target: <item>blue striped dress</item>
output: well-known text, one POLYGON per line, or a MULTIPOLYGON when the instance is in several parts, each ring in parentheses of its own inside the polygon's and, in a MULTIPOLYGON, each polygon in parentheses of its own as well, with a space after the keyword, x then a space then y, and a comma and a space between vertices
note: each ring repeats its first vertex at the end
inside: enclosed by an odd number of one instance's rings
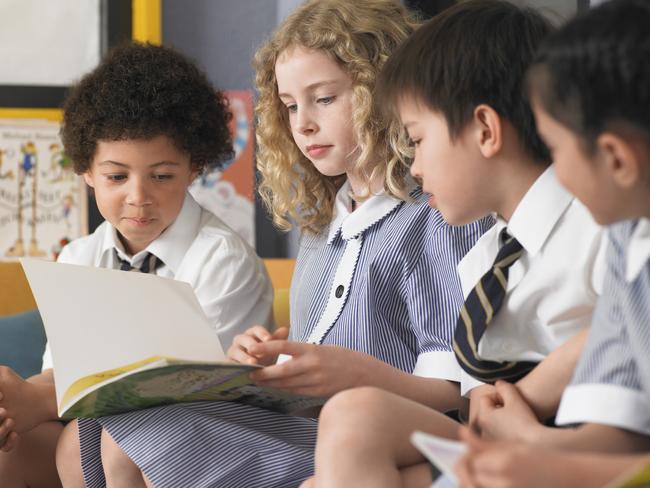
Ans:
POLYGON ((571 384, 564 392, 556 419, 557 424, 597 423, 621 428, 650 436, 650 219, 641 219, 633 221, 626 221, 610 227, 604 292, 596 307, 588 341, 582 354, 571 384))
MULTIPOLYGON (((449 361, 455 361, 450 347, 453 328, 463 298, 456 270, 457 263, 493 221, 489 219, 462 227, 451 227, 444 222, 439 212, 428 207, 427 196, 416 190, 411 202, 403 202, 383 194, 372 197, 350 214, 348 188, 346 184, 337 195, 335 218, 329 228, 317 235, 305 235, 302 239, 291 288, 291 340, 338 345, 367 353, 407 372, 449 379, 449 361)), ((99 435, 103 426, 156 487, 295 487, 313 473, 313 457, 317 429, 316 420, 290 416, 230 402, 202 402, 167 406, 93 420, 84 419, 79 422, 84 478, 90 488, 105 486, 100 456, 99 435)))

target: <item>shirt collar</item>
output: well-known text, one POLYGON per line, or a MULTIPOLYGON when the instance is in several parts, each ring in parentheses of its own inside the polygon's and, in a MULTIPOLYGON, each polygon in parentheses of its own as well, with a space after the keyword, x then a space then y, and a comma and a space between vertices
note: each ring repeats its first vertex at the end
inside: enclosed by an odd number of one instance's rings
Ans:
POLYGON ((334 239, 340 231, 343 240, 349 240, 357 237, 382 219, 403 202, 397 198, 387 195, 383 189, 377 194, 373 195, 365 201, 353 212, 349 211, 351 202, 349 181, 346 181, 337 193, 334 205, 334 220, 330 223, 328 238, 328 245, 332 243, 334 239))
POLYGON ((126 253, 122 244, 117 235, 117 231, 111 224, 105 234, 102 246, 102 253, 111 252, 116 249, 119 257, 128 261, 135 267, 139 267, 139 263, 143 260, 147 253, 152 253, 176 274, 186 252, 194 240, 200 226, 201 208, 189 193, 186 193, 183 205, 178 215, 172 224, 155 240, 144 250, 129 258, 126 253))
POLYGON ((562 187, 557 179, 554 168, 552 165, 540 175, 530 188, 516 208, 507 226, 509 233, 517 239, 531 256, 536 255, 540 250, 548 238, 558 221, 572 202, 574 198, 569 192, 562 187))
POLYGON ((627 251, 626 271, 625 276, 627 282, 631 284, 639 275, 650 258, 650 220, 645 218, 639 220, 631 236, 627 251))

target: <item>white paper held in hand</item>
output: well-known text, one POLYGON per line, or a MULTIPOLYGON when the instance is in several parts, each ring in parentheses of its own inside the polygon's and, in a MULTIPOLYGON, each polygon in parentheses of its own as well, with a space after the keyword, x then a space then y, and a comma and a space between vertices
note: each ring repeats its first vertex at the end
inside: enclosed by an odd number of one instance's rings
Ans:
POLYGON ((414 431, 410 438, 413 445, 438 469, 456 485, 457 479, 454 473, 454 467, 459 458, 466 452, 466 447, 464 443, 443 438, 418 431, 414 431))
POLYGON ((189 284, 144 273, 134 273, 30 259, 21 260, 41 314, 53 355, 57 395, 59 403, 69 386, 78 379, 97 372, 110 370, 154 356, 168 356, 191 361, 226 361, 226 357, 214 329, 209 322, 189 284))

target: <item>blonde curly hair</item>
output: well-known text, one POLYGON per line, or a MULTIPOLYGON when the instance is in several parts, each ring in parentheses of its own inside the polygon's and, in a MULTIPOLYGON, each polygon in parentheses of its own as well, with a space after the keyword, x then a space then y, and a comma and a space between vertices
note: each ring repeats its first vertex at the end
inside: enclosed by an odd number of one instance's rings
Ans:
MULTIPOLYGON (((416 19, 396 0, 310 0, 295 10, 257 52, 254 58, 255 78, 259 96, 256 106, 258 151, 257 166, 261 174, 259 193, 272 215, 275 225, 284 230, 292 229, 292 220, 303 231, 318 233, 331 222, 335 195, 346 179, 345 175, 331 177, 321 174, 296 146, 291 133, 286 108, 279 98, 275 72, 276 62, 281 53, 293 47, 320 50, 332 57, 352 79, 353 93, 353 128, 359 151, 359 156, 353 169, 364 182, 382 181, 387 193, 402 199, 408 198, 409 183, 408 170, 401 155, 408 152, 398 120, 387 118, 376 102, 374 97, 376 77, 391 53, 416 27, 416 19)), ((371 191, 368 187, 362 194, 353 195, 359 202, 367 198, 371 191)))

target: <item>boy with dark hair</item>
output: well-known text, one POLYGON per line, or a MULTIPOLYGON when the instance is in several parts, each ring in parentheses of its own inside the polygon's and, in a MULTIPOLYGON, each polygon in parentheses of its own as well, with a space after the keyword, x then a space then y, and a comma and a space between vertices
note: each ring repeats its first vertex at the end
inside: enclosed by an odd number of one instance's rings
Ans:
MULTIPOLYGON (((495 395, 495 380, 515 381, 542 417, 555 409, 562 389, 556 385, 566 383, 577 358, 603 279, 603 233, 584 207, 558 184, 547 149, 536 133, 533 115, 523 91, 525 75, 539 44, 553 29, 539 13, 498 0, 477 0, 459 4, 438 15, 415 32, 390 58, 383 70, 380 86, 381 97, 396 109, 414 146, 415 156, 411 172, 423 181, 423 189, 432 195, 430 204, 437 207, 450 224, 461 225, 495 212, 498 223, 483 235, 458 266, 465 299, 456 328, 454 343, 462 394, 470 397, 469 418, 474 423, 483 402, 495 395)), ((422 485, 432 476, 418 452, 407 442, 411 432, 417 429, 456 438, 458 424, 437 411, 388 393, 366 388, 341 393, 326 404, 320 418, 315 486, 371 486, 422 485)))
MULTIPOLYGON (((589 338, 572 380, 562 397, 556 420, 558 424, 580 426, 570 429, 553 429, 539 424, 517 391, 500 384, 501 403, 485 418, 485 427, 505 437, 545 447, 562 447, 585 451, 629 452, 650 450, 650 239, 650 61, 650 3, 642 0, 613 0, 591 10, 569 23, 543 45, 529 75, 531 96, 540 133, 552 149, 560 181, 588 207, 597 221, 610 227, 605 290, 595 314, 589 338)), ((544 471, 552 486, 602 486, 640 461, 642 456, 635 454, 612 456, 582 452, 560 457, 547 450, 527 446, 483 443, 464 433, 470 439, 471 454, 461 463, 460 472, 465 482, 480 486, 531 485, 530 479, 544 471), (493 464, 497 449, 502 453, 498 464, 493 464), (507 469, 514 460, 522 469, 507 469), (476 481, 490 479, 491 483, 476 481)))
MULTIPOLYGON (((75 170, 94 191, 99 211, 106 220, 91 235, 75 240, 63 249, 59 257, 60 262, 122 270, 136 270, 187 282, 192 286, 205 313, 226 349, 234 337, 256 323, 271 326, 272 290, 263 264, 248 245, 217 217, 198 205, 187 191, 196 176, 208 166, 220 165, 231 156, 232 147, 228 124, 231 117, 223 94, 214 90, 203 73, 188 59, 168 47, 131 43, 116 48, 103 59, 100 65, 73 87, 65 103, 62 136, 66 152, 73 161, 75 170)), ((46 350, 43 373, 25 381, 7 368, 0 368, 0 435, 5 453, 0 453, 0 477, 3 487, 58 485, 55 463, 55 449, 64 425, 58 421, 50 355, 46 350)), ((77 444, 77 421, 66 426, 65 437, 77 444)), ((81 483, 79 479, 67 478, 63 470, 62 480, 66 487, 81 483)), ((79 423, 92 431, 94 420, 82 419, 79 423)))

